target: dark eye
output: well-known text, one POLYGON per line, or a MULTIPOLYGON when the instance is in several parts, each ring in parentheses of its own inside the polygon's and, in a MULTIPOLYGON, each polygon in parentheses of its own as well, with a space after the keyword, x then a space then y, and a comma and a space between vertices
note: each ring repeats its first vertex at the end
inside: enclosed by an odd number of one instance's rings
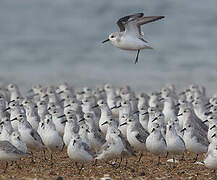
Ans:
POLYGON ((114 38, 114 35, 112 35, 111 38, 114 38))

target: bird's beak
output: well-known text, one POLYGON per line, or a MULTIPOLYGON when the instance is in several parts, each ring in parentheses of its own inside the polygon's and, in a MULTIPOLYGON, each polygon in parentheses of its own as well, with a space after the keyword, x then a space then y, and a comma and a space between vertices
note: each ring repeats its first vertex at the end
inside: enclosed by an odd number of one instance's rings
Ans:
POLYGON ((186 129, 187 128, 183 128, 180 132, 184 132, 186 129))
POLYGON ((208 120, 204 120, 204 121, 201 122, 204 123, 208 122, 208 120))
POLYGON ((117 108, 117 106, 115 106, 113 107, 109 108, 112 110, 117 108))
POLYGON ((56 118, 61 118, 65 117, 65 114, 62 115, 56 118))
POLYGON ((11 122, 18 119, 17 118, 16 116, 15 118, 11 119, 11 122))
POLYGON ((108 39, 107 39, 102 42, 103 43, 108 42, 110 40, 108 39))
POLYGON ((99 105, 98 104, 92 107, 93 108, 97 108, 99 105))
POLYGON ((85 118, 83 118, 78 121, 79 122, 81 122, 85 120, 85 118))
POLYGON ((212 138, 216 136, 216 134, 214 134, 210 137, 212 138))
POLYGON ((211 130, 215 127, 217 126, 215 125, 214 125, 209 129, 211 130))
POLYGON ((127 122, 125 122, 119 125, 120 126, 127 125, 127 122))
POLYGON ((157 120, 157 117, 156 117, 151 121, 153 122, 157 120))
POLYGON ((4 108, 4 112, 10 109, 10 107, 9 107, 5 109, 4 108))
POLYGON ((106 121, 100 125, 102 125, 102 126, 108 123, 108 121, 106 121))
POLYGON ((65 120, 60 123, 63 124, 67 122, 67 120, 65 120))
POLYGON ((75 139, 73 142, 73 146, 76 142, 76 141, 75 139))

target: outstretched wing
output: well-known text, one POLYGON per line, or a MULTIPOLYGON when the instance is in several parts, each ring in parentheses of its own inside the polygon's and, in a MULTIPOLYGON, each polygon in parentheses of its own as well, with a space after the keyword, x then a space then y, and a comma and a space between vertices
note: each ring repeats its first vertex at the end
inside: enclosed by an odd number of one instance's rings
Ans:
POLYGON ((117 25, 118 25, 120 29, 120 33, 121 32, 125 31, 125 25, 130 21, 132 21, 138 18, 144 17, 142 16, 145 14, 141 13, 137 13, 135 14, 126 16, 121 18, 117 21, 117 25))
POLYGON ((137 36, 142 36, 141 27, 141 25, 156 21, 160 19, 164 18, 164 16, 152 16, 142 17, 145 15, 142 13, 139 13, 135 14, 127 16, 121 18, 117 21, 117 25, 119 26, 121 32, 125 31, 133 33, 137 36))
POLYGON ((161 19, 165 17, 163 16, 149 16, 145 17, 137 18, 136 21, 137 27, 140 35, 142 35, 141 29, 141 25, 156 21, 161 19))

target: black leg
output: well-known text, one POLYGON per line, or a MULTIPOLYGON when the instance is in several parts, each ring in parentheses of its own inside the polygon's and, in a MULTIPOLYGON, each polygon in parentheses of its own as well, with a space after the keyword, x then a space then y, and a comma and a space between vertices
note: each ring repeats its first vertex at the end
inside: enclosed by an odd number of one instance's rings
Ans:
POLYGON ((168 151, 165 158, 168 158, 169 153, 168 151))
POLYGON ((138 58, 140 51, 139 49, 137 52, 137 53, 135 61, 135 65, 138 61, 138 58))
POLYGON ((79 170, 79 175, 80 175, 82 170, 84 166, 83 162, 82 165, 80 169, 79 170))
POLYGON ((33 155, 33 152, 31 152, 31 156, 32 154, 31 159, 31 163, 34 164, 35 163, 33 155))
POLYGON ((116 168, 116 169, 120 168, 122 161, 123 157, 122 159, 122 155, 119 163, 117 167, 116 168))
POLYGON ((125 168, 127 168, 128 163, 128 159, 126 158, 125 168))
POLYGON ((97 164, 97 159, 95 159, 95 161, 93 165, 94 166, 98 165, 97 164))
POLYGON ((19 164, 16 162, 18 161, 15 161, 16 166, 20 169, 22 169, 20 165, 19 167, 19 164))
POLYGON ((5 173, 8 167, 8 162, 6 160, 6 165, 4 170, 4 174, 5 173))
POLYGON ((157 166, 161 165, 160 164, 160 156, 158 156, 158 161, 157 166))
POLYGON ((50 159, 51 163, 50 164, 52 168, 53 166, 53 156, 51 151, 50 153, 50 159))
POLYGON ((143 152, 141 152, 140 155, 138 162, 140 162, 143 155, 143 152))
POLYGON ((46 157, 46 150, 44 148, 43 153, 45 162, 47 160, 46 157))
POLYGON ((193 163, 195 163, 196 162, 198 158, 198 154, 197 153, 194 159, 193 158, 193 163))

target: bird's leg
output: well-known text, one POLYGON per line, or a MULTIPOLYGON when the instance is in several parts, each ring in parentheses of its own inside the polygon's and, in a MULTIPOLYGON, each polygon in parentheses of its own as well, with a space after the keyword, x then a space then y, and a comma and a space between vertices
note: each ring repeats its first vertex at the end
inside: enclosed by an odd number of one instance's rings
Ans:
POLYGON ((31 156, 32 154, 31 159, 31 163, 34 164, 35 163, 33 155, 33 152, 31 152, 31 156))
POLYGON ((184 156, 184 152, 183 152, 181 160, 184 161, 185 160, 184 156))
POLYGON ((197 153, 194 159, 193 158, 193 163, 195 163, 196 162, 198 158, 198 154, 197 153))
POLYGON ((80 175, 82 168, 83 170, 84 165, 83 162, 81 168, 80 169, 77 162, 75 162, 75 165, 79 172, 77 173, 80 175))
POLYGON ((47 150, 43 149, 44 160, 46 161, 47 160, 46 157, 46 151, 47 150))
POLYGON ((173 168, 175 168, 175 160, 174 153, 172 157, 173 159, 173 168))
POLYGON ((143 155, 143 151, 142 153, 141 151, 140 156, 138 160, 138 162, 140 162, 143 155))
POLYGON ((157 166, 161 165, 160 164, 160 156, 158 156, 158 161, 157 166))
POLYGON ((22 169, 20 165, 19 167, 19 164, 16 162, 18 161, 15 161, 16 166, 20 169, 22 169))
POLYGON ((122 155, 119 163, 117 167, 116 168, 116 169, 120 168, 121 162, 122 164, 122 158, 123 160, 122 155))
POLYGON ((95 159, 93 166, 96 166, 97 164, 97 159, 95 159))
POLYGON ((138 61, 138 58, 140 51, 139 49, 137 52, 137 53, 135 61, 135 65, 138 61))
POLYGON ((6 160, 6 165, 4 171, 3 171, 5 174, 8 167, 8 162, 6 160))
POLYGON ((51 163, 50 164, 52 168, 53 166, 53 156, 51 151, 50 153, 50 159, 51 163))
POLYGON ((128 159, 126 158, 125 168, 127 168, 128 163, 128 159))
POLYGON ((165 158, 168 158, 169 152, 167 152, 165 158))

